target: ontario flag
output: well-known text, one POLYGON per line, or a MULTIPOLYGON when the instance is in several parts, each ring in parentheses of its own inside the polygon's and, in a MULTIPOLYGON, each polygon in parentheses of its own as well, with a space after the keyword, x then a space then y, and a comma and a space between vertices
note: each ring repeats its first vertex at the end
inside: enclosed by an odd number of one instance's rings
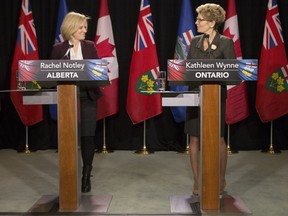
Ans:
POLYGON ((130 72, 128 88, 127 101, 126 108, 129 116, 133 124, 137 124, 162 113, 161 95, 153 92, 158 90, 157 80, 157 76, 159 72, 159 65, 154 37, 154 31, 152 19, 152 15, 149 0, 141 0, 140 10, 135 40, 134 45, 134 49, 130 66, 130 72))
MULTIPOLYGON (((11 72, 11 79, 10 86, 11 90, 17 89, 17 82, 16 78, 18 67, 18 60, 35 60, 39 59, 38 53, 38 49, 36 33, 32 14, 31 5, 29 0, 23 0, 21 5, 21 9, 19 23, 17 33, 17 38, 12 65, 11 72)), ((18 92, 13 91, 10 93, 10 97, 19 116, 22 122, 26 126, 30 126, 42 121, 43 119, 43 112, 42 105, 23 105, 23 97, 22 92, 18 91, 18 92)))
MULTIPOLYGON (((179 22, 177 38, 174 58, 177 59, 186 59, 187 57, 191 42, 192 38, 196 35, 196 31, 193 13, 190 0, 182 0, 182 2, 179 22)), ((182 122, 185 120, 186 114, 186 107, 170 107, 171 111, 173 115, 174 119, 177 123, 182 122)), ((171 85, 170 90, 175 91, 186 91, 188 90, 188 86, 172 86, 171 85)))
MULTIPOLYGON (((64 40, 61 34, 60 30, 62 22, 65 16, 68 12, 67 3, 66 5, 66 0, 60 0, 59 3, 58 14, 58 18, 56 28, 55 38, 54 42, 57 43, 63 42, 64 40)), ((57 104, 52 104, 50 105, 49 106, 49 110, 51 118, 56 121, 57 119, 57 104)))
POLYGON ((288 70, 287 59, 282 32, 281 24, 279 15, 277 1, 275 0, 269 0, 267 9, 263 40, 259 65, 259 70, 257 86, 256 97, 256 109, 262 122, 268 122, 280 117, 288 113, 288 75, 287 77, 288 70))
MULTIPOLYGON (((246 82, 243 81, 241 84, 233 86, 229 85, 227 86, 228 92, 227 90, 226 109, 226 114, 225 116, 227 125, 231 125, 234 124, 244 119, 249 116, 249 111, 247 91, 246 82)), ((228 0, 227 5, 227 12, 226 19, 224 25, 223 35, 224 35, 232 39, 234 43, 234 47, 237 59, 242 59, 242 53, 241 48, 239 31, 238 24, 238 18, 236 10, 235 0, 228 0)))
POLYGON ((108 74, 110 81, 110 86, 101 87, 101 91, 103 95, 98 101, 97 120, 102 119, 115 114, 119 111, 118 93, 119 83, 119 79, 118 64, 115 45, 114 43, 114 39, 111 20, 109 12, 107 0, 100 0, 100 6, 99 15, 96 34, 95 43, 98 54, 101 59, 106 59, 108 63, 108 74))

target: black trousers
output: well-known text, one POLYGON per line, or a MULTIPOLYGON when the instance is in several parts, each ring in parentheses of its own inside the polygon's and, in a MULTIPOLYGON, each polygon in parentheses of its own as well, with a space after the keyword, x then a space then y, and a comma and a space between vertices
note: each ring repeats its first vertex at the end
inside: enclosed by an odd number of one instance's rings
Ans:
POLYGON ((96 123, 97 101, 91 100, 91 99, 87 93, 87 91, 85 90, 80 89, 80 105, 81 133, 81 153, 83 164, 83 166, 92 166, 95 150, 95 143, 96 123))

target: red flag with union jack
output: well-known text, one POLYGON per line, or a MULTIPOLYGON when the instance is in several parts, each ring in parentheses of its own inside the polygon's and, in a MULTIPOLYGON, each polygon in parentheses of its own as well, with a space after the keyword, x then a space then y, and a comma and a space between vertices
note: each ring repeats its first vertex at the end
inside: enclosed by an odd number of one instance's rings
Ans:
POLYGON ((278 9, 277 0, 269 0, 268 5, 265 24, 263 40, 259 65, 259 69, 257 86, 256 99, 256 109, 262 122, 268 122, 280 117, 288 113, 288 78, 287 74, 288 72, 287 57, 285 49, 284 42, 282 34, 282 29, 278 9))
MULTIPOLYGON (((227 85, 228 93, 227 91, 226 108, 226 113, 225 118, 228 125, 234 124, 244 119, 249 116, 249 112, 248 99, 246 88, 246 83, 244 80, 240 85, 232 86, 227 85)), ((233 40, 234 44, 235 51, 237 59, 242 59, 242 53, 241 48, 239 31, 238 24, 238 18, 236 10, 235 0, 228 0, 227 9, 227 13, 226 20, 224 24, 224 29, 223 34, 233 40)))
POLYGON ((146 120, 162 113, 161 94, 153 94, 153 91, 158 91, 157 79, 157 75, 159 72, 159 65, 154 37, 154 30, 152 20, 152 15, 149 0, 142 0, 141 3, 136 34, 133 53, 130 68, 130 73, 126 109, 127 107, 127 112, 132 122, 135 124, 142 122, 146 120))
MULTIPOLYGON (((39 59, 38 53, 38 49, 36 33, 32 13, 31 5, 29 0, 23 0, 21 5, 21 9, 19 22, 17 34, 17 39, 14 54, 12 66, 11 71, 11 81, 10 86, 11 90, 17 90, 17 82, 16 78, 18 67, 18 60, 35 60, 39 59)), ((43 114, 42 105, 23 105, 23 97, 22 92, 17 92, 13 91, 10 93, 10 97, 19 116, 22 122, 26 126, 30 126, 42 121, 43 119, 43 114)))
POLYGON ((110 86, 101 87, 101 91, 103 95, 98 101, 97 120, 102 119, 117 113, 119 109, 118 97, 119 79, 118 64, 115 45, 114 43, 114 39, 111 20, 109 12, 107 0, 101 0, 100 3, 99 17, 98 19, 97 30, 95 39, 95 43, 99 57, 102 59, 106 59, 108 63, 108 73, 110 81, 110 86))

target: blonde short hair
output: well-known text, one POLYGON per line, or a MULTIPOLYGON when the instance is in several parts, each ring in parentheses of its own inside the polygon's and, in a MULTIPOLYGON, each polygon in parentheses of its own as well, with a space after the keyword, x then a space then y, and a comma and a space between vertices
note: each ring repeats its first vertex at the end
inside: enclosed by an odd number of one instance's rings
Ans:
POLYGON ((226 15, 226 13, 225 11, 220 5, 212 3, 209 3, 201 5, 195 9, 197 13, 202 15, 205 20, 210 21, 215 21, 215 24, 214 29, 218 29, 221 24, 224 23, 226 15))
POLYGON ((90 17, 88 17, 82 14, 74 12, 69 12, 64 18, 60 28, 61 34, 64 40, 69 40, 74 33, 76 32, 83 21, 86 20, 90 19, 90 17))

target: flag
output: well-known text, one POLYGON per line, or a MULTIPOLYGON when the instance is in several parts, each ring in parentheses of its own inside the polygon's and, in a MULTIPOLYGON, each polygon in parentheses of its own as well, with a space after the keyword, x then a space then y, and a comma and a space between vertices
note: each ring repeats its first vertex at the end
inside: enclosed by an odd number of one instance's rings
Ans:
POLYGON ((237 59, 242 59, 242 55, 240 39, 238 24, 238 18, 236 10, 235 0, 228 0, 227 4, 227 8, 226 19, 224 25, 223 34, 228 37, 232 39, 234 43, 234 47, 237 59))
POLYGON ((140 11, 138 21, 137 29, 135 38, 134 47, 132 58, 130 66, 130 72, 128 88, 127 101, 126 108, 129 116, 134 125, 146 120, 162 113, 161 94, 152 92, 158 90, 157 79, 159 72, 159 65, 154 37, 154 33, 151 10, 149 0, 141 0, 140 11))
MULTIPOLYGON (((16 78, 18 67, 18 60, 35 60, 39 59, 38 50, 37 39, 32 12, 31 5, 29 0, 23 0, 21 6, 19 24, 17 32, 17 38, 12 65, 11 72, 11 81, 10 86, 11 90, 17 89, 17 82, 16 78)), ((10 93, 10 97, 19 116, 22 122, 26 126, 30 126, 42 121, 43 119, 43 112, 42 105, 23 105, 23 96, 22 92, 17 92, 13 91, 10 93)))
POLYGON ((98 101, 97 120, 102 119, 117 113, 119 109, 118 100, 118 93, 119 79, 118 64, 115 45, 114 43, 114 39, 111 20, 109 12, 108 4, 107 0, 100 0, 100 6, 99 15, 96 34, 95 43, 99 58, 107 60, 108 64, 108 73, 110 81, 110 86, 101 87, 101 91, 103 95, 98 101))
POLYGON ((66 0, 60 0, 59 2, 58 13, 58 17, 56 29, 55 38, 54 42, 56 43, 63 42, 64 40, 61 34, 60 29, 64 18, 68 12, 68 10, 66 0))
POLYGON ((277 0, 269 0, 268 5, 264 30, 263 40, 259 65, 259 70, 257 86, 256 97, 256 109, 262 122, 268 122, 280 117, 288 113, 288 77, 287 75, 288 71, 287 58, 282 32, 281 24, 278 9, 277 0))
MULTIPOLYGON (((68 12, 67 3, 66 5, 66 0, 60 0, 59 2, 58 13, 58 17, 56 29, 55 38, 54 42, 57 43, 63 42, 64 41, 60 31, 61 25, 63 20, 65 16, 68 12)), ((57 104, 50 104, 49 106, 49 110, 51 118, 56 121, 57 119, 57 104)))
MULTIPOLYGON (((186 59, 187 57, 191 42, 192 38, 196 35, 196 31, 194 17, 190 0, 182 0, 178 30, 177 38, 174 57, 176 59, 186 59)), ((185 121, 186 113, 186 107, 170 107, 171 111, 173 115, 174 119, 177 123, 185 121)), ((172 91, 186 91, 188 90, 188 86, 171 86, 170 89, 172 91)))
MULTIPOLYGON (((227 90, 226 107, 226 115, 225 113, 226 123, 229 125, 234 124, 244 119, 249 116, 249 111, 247 91, 246 83, 244 81, 239 85, 231 86, 227 86, 228 92, 227 90)), ((238 18, 236 10, 235 0, 228 0, 226 20, 225 19, 223 34, 224 35, 232 39, 234 43, 234 46, 237 59, 242 59, 242 53, 241 48, 239 31, 238 24, 238 18)))

